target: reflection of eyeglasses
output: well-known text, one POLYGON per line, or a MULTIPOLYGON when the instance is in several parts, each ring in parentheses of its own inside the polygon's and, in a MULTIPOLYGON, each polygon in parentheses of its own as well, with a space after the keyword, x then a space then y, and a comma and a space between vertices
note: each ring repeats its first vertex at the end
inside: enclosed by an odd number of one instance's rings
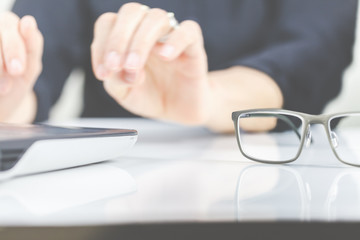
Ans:
POLYGON ((263 165, 255 164, 247 166, 240 171, 235 198, 235 204, 238 220, 242 221, 257 220, 267 220, 282 219, 305 220, 322 219, 328 221, 358 219, 360 211, 359 199, 360 173, 356 168, 315 168, 291 167, 283 165, 263 165), (313 177, 320 172, 321 174, 321 179, 313 177))
POLYGON ((304 145, 309 146, 312 140, 310 128, 310 124, 319 124, 324 125, 331 148, 338 159, 343 163, 354 166, 360 166, 360 128, 354 126, 360 126, 360 112, 353 112, 333 114, 312 115, 303 113, 279 109, 255 109, 253 110, 238 111, 232 113, 232 117, 234 124, 239 148, 243 155, 252 160, 265 163, 288 163, 296 160, 299 156, 304 145), (276 128, 272 131, 243 131, 242 127, 248 128, 252 126, 260 126, 267 123, 276 123, 276 128))

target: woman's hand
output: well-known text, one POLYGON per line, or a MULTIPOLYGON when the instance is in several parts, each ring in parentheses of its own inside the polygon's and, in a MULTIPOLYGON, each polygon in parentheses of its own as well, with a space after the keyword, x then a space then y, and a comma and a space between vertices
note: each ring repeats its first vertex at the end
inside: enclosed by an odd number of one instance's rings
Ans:
POLYGON ((211 106, 209 102, 211 85, 208 78, 207 59, 203 44, 202 32, 199 25, 193 21, 184 21, 176 28, 170 27, 170 20, 167 12, 161 9, 152 9, 137 3, 129 3, 122 6, 117 13, 104 13, 96 22, 94 32, 94 38, 91 48, 93 69, 97 78, 103 81, 106 91, 121 105, 128 110, 141 116, 173 121, 185 124, 204 124, 208 119, 211 106), (159 41, 165 36, 165 40, 159 41))
POLYGON ((42 35, 38 29, 35 19, 31 16, 25 16, 21 18, 10 12, 0 13, 0 122, 31 122, 34 118, 36 110, 36 100, 32 88, 42 69, 42 65, 41 61, 43 48, 43 39, 42 35))

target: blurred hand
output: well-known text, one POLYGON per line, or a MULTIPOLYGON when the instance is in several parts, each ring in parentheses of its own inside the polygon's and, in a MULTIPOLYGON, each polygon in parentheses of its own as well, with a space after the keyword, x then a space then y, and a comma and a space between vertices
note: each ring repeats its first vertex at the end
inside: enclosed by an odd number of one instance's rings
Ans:
POLYGON ((210 96, 210 82, 208 78, 207 59, 203 44, 202 32, 198 24, 193 21, 183 21, 176 29, 172 29, 167 12, 161 9, 150 9, 143 5, 136 3, 129 3, 122 6, 117 13, 105 13, 95 22, 94 37, 91 48, 93 69, 97 78, 104 81, 104 86, 106 90, 117 102, 128 110, 141 116, 174 121, 185 124, 203 124, 209 116, 211 104, 209 104, 210 96), (166 36, 166 40, 158 41, 166 36))
POLYGON ((36 101, 32 90, 34 84, 42 69, 42 65, 41 61, 43 48, 43 38, 37 27, 35 19, 31 16, 25 16, 21 19, 11 12, 0 13, 0 121, 11 122, 16 114, 20 119, 13 120, 17 122, 26 122, 31 121, 31 117, 35 115, 35 109, 28 109, 33 104, 28 101, 36 101), (25 111, 32 111, 26 114, 25 111))

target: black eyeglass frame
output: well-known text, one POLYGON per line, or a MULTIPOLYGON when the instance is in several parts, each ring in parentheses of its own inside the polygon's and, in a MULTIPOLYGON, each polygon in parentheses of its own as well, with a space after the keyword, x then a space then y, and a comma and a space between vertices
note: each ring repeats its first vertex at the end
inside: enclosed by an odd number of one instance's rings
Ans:
MULTIPOLYGON (((360 167, 360 164, 356 164, 343 161, 337 153, 333 145, 332 141, 330 123, 335 118, 351 116, 360 116, 360 112, 347 112, 328 114, 324 114, 314 115, 300 112, 274 108, 267 108, 263 109, 252 109, 232 112, 232 120, 233 120, 235 129, 237 142, 240 152, 247 158, 254 161, 263 163, 278 164, 290 163, 298 159, 302 151, 307 137, 307 133, 310 132, 310 126, 314 124, 319 124, 323 126, 326 132, 327 137, 331 148, 336 157, 339 161, 343 163, 351 166, 360 167), (269 115, 269 117, 276 117, 276 114, 293 116, 299 118, 301 121, 302 127, 300 135, 301 136, 299 148, 294 158, 288 160, 278 161, 271 161, 254 158, 246 154, 241 147, 240 132, 239 119, 246 114, 254 114, 269 115)), ((292 130, 297 131, 296 128, 292 130)), ((297 136, 299 133, 297 132, 297 136)))

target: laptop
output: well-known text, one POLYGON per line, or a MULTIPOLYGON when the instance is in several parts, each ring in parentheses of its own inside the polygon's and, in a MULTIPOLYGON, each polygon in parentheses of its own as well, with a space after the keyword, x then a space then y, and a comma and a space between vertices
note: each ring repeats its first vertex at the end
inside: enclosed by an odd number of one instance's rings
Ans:
POLYGON ((18 176, 50 171, 80 166, 118 158, 122 155, 134 145, 137 139, 138 134, 136 130, 128 129, 87 128, 75 127, 60 127, 43 124, 23 125, 0 124, 0 181, 6 179, 18 176))

